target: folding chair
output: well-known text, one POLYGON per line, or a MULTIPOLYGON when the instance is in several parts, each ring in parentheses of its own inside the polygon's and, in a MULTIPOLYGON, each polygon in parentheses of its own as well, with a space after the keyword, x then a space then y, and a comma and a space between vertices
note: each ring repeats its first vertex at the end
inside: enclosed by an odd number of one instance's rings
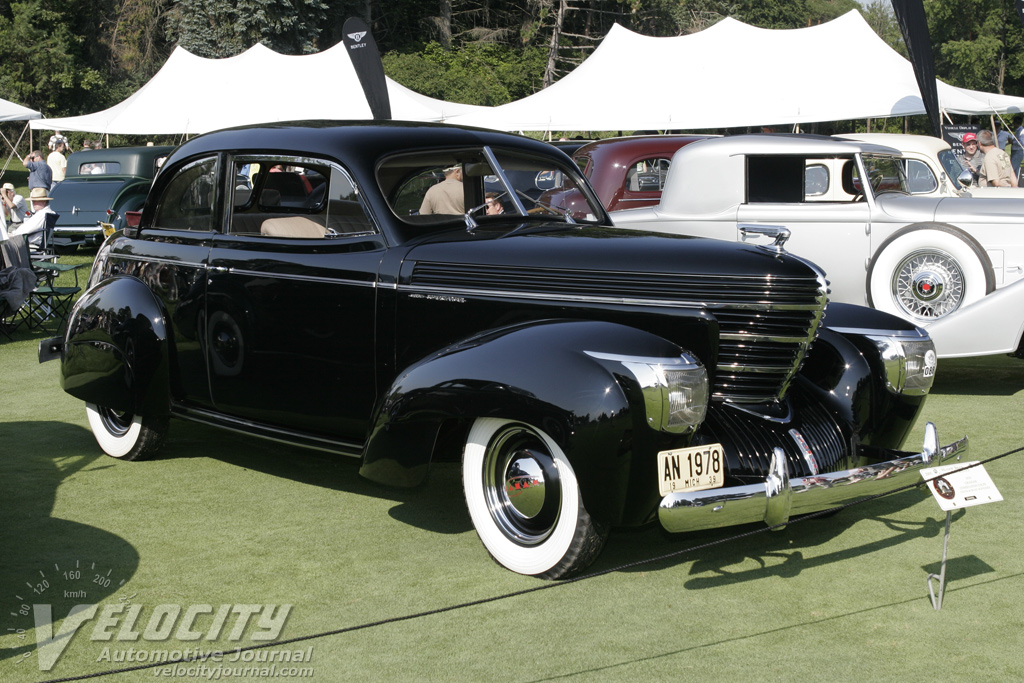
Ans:
POLYGON ((36 282, 28 297, 28 301, 20 310, 21 317, 15 327, 25 324, 29 329, 41 329, 49 320, 56 319, 58 323, 58 331, 62 328, 75 296, 81 291, 78 281, 77 269, 85 264, 72 265, 52 263, 45 261, 32 261, 28 246, 23 236, 16 235, 9 238, 3 245, 4 256, 8 263, 20 268, 27 268, 35 273, 36 282), (59 287, 52 285, 56 275, 68 271, 75 271, 76 286, 72 287, 59 287))
POLYGON ((8 330, 6 319, 15 317, 19 311, 28 299, 37 282, 35 273, 29 268, 22 267, 20 259, 16 261, 13 257, 8 258, 8 252, 14 253, 18 249, 4 241, 0 250, 2 261, 0 269, 0 332, 10 340, 14 339, 8 330))

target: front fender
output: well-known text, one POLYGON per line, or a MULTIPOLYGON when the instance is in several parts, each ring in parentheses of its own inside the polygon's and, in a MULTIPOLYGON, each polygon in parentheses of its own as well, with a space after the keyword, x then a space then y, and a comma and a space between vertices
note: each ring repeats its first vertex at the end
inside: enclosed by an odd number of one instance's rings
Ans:
POLYGON ((887 386, 886 368, 879 349, 870 336, 892 336, 919 339, 928 336, 922 329, 903 319, 875 309, 849 304, 829 303, 823 325, 799 376, 816 398, 849 426, 856 443, 898 448, 915 422, 927 396, 896 393, 887 386))
POLYGON ((68 393, 82 400, 133 414, 152 415, 167 415, 169 411, 168 328, 166 311, 147 285, 132 277, 122 276, 106 279, 88 290, 75 305, 71 313, 61 356, 61 386, 68 393))
POLYGON ((620 517, 630 479, 633 454, 653 438, 647 425, 641 392, 625 368, 590 354, 677 359, 683 350, 661 337, 619 324, 590 321, 550 321, 520 325, 489 332, 444 349, 405 370, 392 385, 375 413, 374 425, 365 450, 361 475, 387 484, 414 485, 423 480, 430 460, 432 443, 442 422, 454 419, 469 422, 482 416, 524 421, 544 431, 562 448, 578 476, 585 506, 596 519, 613 523, 620 517))

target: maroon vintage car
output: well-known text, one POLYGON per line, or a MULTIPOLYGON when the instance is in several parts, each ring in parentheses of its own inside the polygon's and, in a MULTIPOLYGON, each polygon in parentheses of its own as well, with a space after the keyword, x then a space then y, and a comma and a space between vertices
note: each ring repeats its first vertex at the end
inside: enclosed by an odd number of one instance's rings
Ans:
MULTIPOLYGON (((654 135, 611 138, 589 142, 570 154, 587 177, 605 208, 609 211, 655 205, 659 202, 664 181, 674 153, 683 146, 710 136, 704 135, 654 135)), ((553 205, 567 207, 585 207, 587 202, 581 197, 574 196, 575 190, 554 189, 546 192, 542 200, 553 205)))

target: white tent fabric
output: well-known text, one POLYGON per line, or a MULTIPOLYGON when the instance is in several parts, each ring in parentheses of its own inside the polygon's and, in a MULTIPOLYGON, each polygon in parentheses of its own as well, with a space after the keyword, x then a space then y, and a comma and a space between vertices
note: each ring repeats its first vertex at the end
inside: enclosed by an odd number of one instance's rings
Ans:
MULTIPOLYGON (((178 46, 157 74, 130 97, 110 109, 82 116, 36 120, 30 124, 32 128, 126 134, 197 134, 217 129, 247 124, 309 119, 371 119, 372 114, 343 42, 333 47, 320 53, 297 56, 282 55, 260 44, 234 57, 219 59, 202 58, 178 46)), ((481 108, 470 105, 448 103, 420 95, 387 78, 393 118, 416 121, 438 121, 481 108)))
MULTIPOLYGON (((455 117, 449 122, 510 130, 589 130, 692 129, 800 123, 924 114, 925 110, 911 63, 878 37, 856 9, 828 23, 806 28, 787 30, 760 29, 729 18, 699 33, 670 38, 646 37, 616 24, 588 59, 554 85, 523 99, 482 112, 455 117)), ((969 92, 938 81, 939 105, 949 113, 975 114, 991 112, 992 107, 969 92)))
POLYGON ((0 98, 0 121, 6 121, 36 119, 41 118, 42 113, 0 98))

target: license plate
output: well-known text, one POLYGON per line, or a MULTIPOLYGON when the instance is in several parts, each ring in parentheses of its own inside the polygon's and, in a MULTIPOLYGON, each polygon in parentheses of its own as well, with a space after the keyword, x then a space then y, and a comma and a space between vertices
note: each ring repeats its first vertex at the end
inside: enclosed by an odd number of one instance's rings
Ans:
POLYGON ((659 452, 658 457, 659 489, 662 496, 675 492, 695 491, 721 487, 724 479, 723 448, 718 443, 659 452))

